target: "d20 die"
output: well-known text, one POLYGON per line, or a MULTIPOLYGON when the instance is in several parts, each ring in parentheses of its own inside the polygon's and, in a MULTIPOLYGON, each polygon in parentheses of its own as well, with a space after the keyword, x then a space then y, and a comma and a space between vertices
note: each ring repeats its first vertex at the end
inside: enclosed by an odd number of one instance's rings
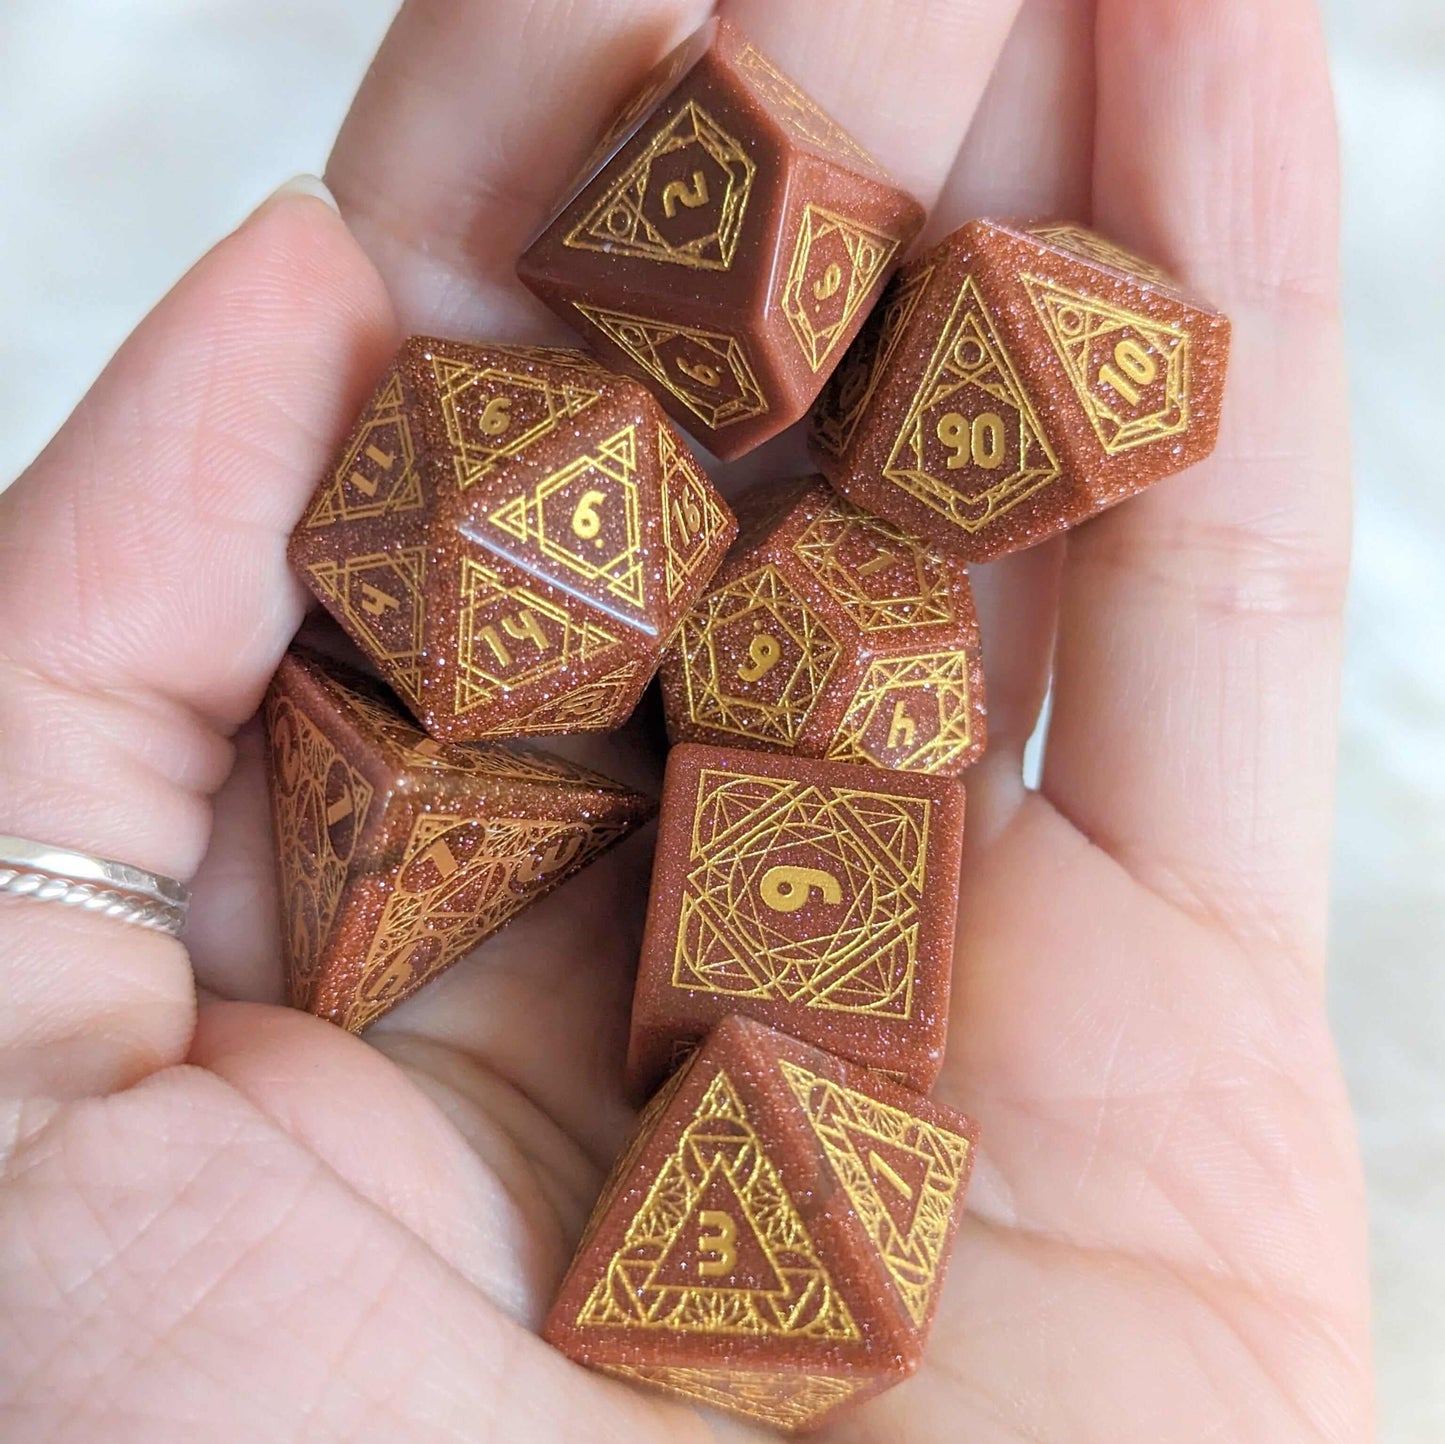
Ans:
POLYGON ((972 560, 985 560, 1025 547, 1066 529, 1211 453, 1217 437, 1230 336, 1227 318, 1185 294, 1162 271, 1079 226, 972 221, 901 270, 814 410, 813 449, 832 484, 859 504, 972 560))
POLYGON ((862 512, 814 478, 781 487, 771 483, 755 488, 736 504, 745 530, 702 600, 685 619, 661 672, 669 735, 675 741, 704 741, 823 756, 895 769, 954 774, 966 769, 986 745, 985 700, 978 631, 967 572, 961 561, 906 530, 862 512))
POLYGON ((712 21, 658 65, 603 138, 580 186, 523 254, 518 275, 565 320, 582 331, 608 363, 646 381, 673 415, 719 456, 734 458, 802 416, 876 300, 891 265, 922 226, 923 209, 842 129, 727 22, 712 21))
POLYGON ((724 555, 736 528, 731 514, 647 391, 572 350, 470 345, 417 337, 406 342, 291 538, 288 554, 295 568, 431 734, 452 741, 607 729, 623 723, 653 675, 671 634, 724 555))
POLYGON ((567 1356, 607 1373, 788 1430, 812 1428, 909 1376, 919 1362, 962 1208, 978 1132, 968 1118, 747 1019, 726 1019, 643 1113, 637 1134, 609 1178, 542 1333, 567 1356))
POLYGON ((359 673, 295 647, 283 661, 264 703, 272 800, 278 847, 283 942, 292 1004, 358 1032, 641 825, 655 811, 653 801, 611 780, 542 752, 493 744, 446 744, 422 734, 384 689, 359 673))
POLYGON ((963 828, 964 789, 957 780, 686 744, 669 756, 651 895, 634 1000, 627 1074, 635 1096, 644 1096, 717 1021, 731 1012, 752 1017, 838 1055, 887 1072, 922 1092, 936 1079, 945 1047, 963 828))

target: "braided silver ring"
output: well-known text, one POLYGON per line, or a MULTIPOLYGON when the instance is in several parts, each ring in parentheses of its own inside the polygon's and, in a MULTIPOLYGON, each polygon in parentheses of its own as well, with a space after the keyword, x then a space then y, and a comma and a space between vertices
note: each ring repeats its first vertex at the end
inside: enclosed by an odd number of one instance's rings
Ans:
POLYGON ((12 836, 0 835, 0 893, 60 904, 85 913, 95 914, 172 935, 178 934, 184 925, 189 901, 188 891, 180 882, 126 864, 12 836))

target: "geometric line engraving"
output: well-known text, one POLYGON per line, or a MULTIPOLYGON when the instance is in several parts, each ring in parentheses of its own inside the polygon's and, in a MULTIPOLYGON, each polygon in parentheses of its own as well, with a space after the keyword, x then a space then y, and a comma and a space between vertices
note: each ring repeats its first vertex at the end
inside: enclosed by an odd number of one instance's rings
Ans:
POLYGON ((1190 339, 1187 330, 1072 291, 1032 275, 1023 275, 1023 284, 1104 450, 1111 456, 1186 432, 1190 421, 1189 397, 1190 339))
POLYGON ((627 719, 652 672, 646 662, 629 662, 590 683, 584 683, 524 714, 500 724, 499 736, 563 734, 584 730, 604 730, 620 726, 627 719))
POLYGON ((876 159, 808 95, 750 44, 746 44, 736 59, 736 67, 763 101, 775 111, 775 116, 794 136, 823 151, 837 153, 877 171, 880 167, 876 159))
POLYGON ((1175 291, 1179 289, 1178 283, 1164 270, 1095 233, 1074 225, 1053 225, 1029 228, 1028 234, 1050 245, 1086 260, 1102 265, 1160 288, 1175 291))
POLYGON ((660 502, 663 526, 665 584, 667 600, 672 603, 683 591, 729 526, 729 517, 715 493, 667 426, 659 421, 657 429, 660 469, 660 502))
POLYGON ((424 502, 400 376, 393 373, 378 393, 361 426, 360 433, 345 454, 329 482, 317 494, 302 525, 310 529, 419 509, 424 502))
POLYGON ((598 1365, 600 1372, 628 1381, 652 1385, 710 1407, 737 1412, 788 1431, 807 1428, 862 1389, 868 1381, 820 1374, 776 1373, 728 1368, 717 1369, 640 1365, 598 1365))
POLYGON ((687 101, 588 213, 563 239, 566 247, 680 265, 691 269, 727 270, 733 261, 756 168, 744 148, 693 101, 687 101))
POLYGON ((1061 475, 1060 465, 975 281, 970 275, 961 288, 883 471, 884 477, 968 533, 975 533, 1061 475))
POLYGON ((900 240, 855 219, 848 218, 808 203, 805 207, 782 295, 782 310, 810 368, 818 372, 850 326, 873 287, 899 247, 900 240))
POLYGON ((972 680, 968 655, 960 650, 875 659, 868 667, 827 754, 831 758, 911 771, 937 772, 951 766, 968 752, 972 744, 972 680))
POLYGON ((718 1071, 631 1222, 621 1244, 577 1314, 577 1326, 721 1336, 743 1336, 857 1342, 862 1333, 816 1250, 806 1227, 725 1072, 718 1071))
POLYGON ((818 1010, 907 1019, 912 1011, 931 806, 928 800, 703 769, 699 777, 692 837, 671 979, 673 987, 793 1004, 818 1010), (804 879, 809 897, 801 907, 777 891, 779 876, 804 879))
POLYGON ((716 430, 768 412, 769 406, 741 341, 727 333, 575 302, 575 310, 711 429, 716 430))
POLYGON ((968 1164, 969 1140, 866 1095, 817 1076, 783 1059, 779 1065, 867 1234, 873 1242, 912 1322, 921 1326, 937 1281, 957 1198, 968 1164))

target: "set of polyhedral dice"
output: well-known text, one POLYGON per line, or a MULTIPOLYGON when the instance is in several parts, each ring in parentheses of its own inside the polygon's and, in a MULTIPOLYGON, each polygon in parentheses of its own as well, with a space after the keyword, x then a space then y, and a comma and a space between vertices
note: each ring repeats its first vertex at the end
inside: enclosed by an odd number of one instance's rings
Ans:
POLYGON ((627 1069, 644 1114, 606 1187, 544 1330, 558 1349, 602 1371, 787 1428, 806 1428, 900 1380, 916 1366, 960 1213, 975 1142, 971 1122, 926 1098, 944 1051, 963 821, 962 772, 984 748, 983 680, 966 564, 1052 535, 1208 453, 1216 435, 1229 325, 1154 269, 1074 225, 971 223, 896 271, 924 213, 847 134, 733 29, 714 22, 660 63, 599 145, 584 181, 521 259, 521 278, 590 340, 596 352, 411 339, 396 358, 292 538, 292 562, 389 686, 298 648, 284 662, 266 704, 293 1003, 358 1031, 653 815, 653 803, 625 786, 509 739, 619 727, 660 670, 670 754, 627 1069), (768 480, 726 506, 663 411, 729 458, 795 422, 815 401, 812 440, 826 478, 768 480))

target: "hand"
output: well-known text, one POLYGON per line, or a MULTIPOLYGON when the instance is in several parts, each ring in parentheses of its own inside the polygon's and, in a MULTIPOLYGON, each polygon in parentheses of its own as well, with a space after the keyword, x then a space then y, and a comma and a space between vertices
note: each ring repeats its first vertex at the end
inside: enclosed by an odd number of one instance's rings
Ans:
MULTIPOLYGON (((55 442, 0 503, 0 828, 198 880, 189 945, 26 900, 0 899, 0 1063, 7 1101, 0 1220, 0 1420, 10 1441, 671 1440, 706 1436, 700 1415, 576 1368, 533 1336, 629 1118, 617 1079, 649 858, 624 847, 359 1039, 281 1006, 266 800, 251 714, 304 609, 283 545, 329 455, 402 331, 561 339, 511 278, 519 247, 640 70, 709 9, 704 0, 412 0, 362 90, 328 172, 347 222, 305 195, 280 195, 202 261, 130 340, 55 442)), ((1336 161, 1321 37, 1310 0, 1025 0, 1016 30, 1012 3, 730 0, 723 7, 932 206, 935 237, 980 211, 1077 216, 1172 267, 1234 318, 1235 347, 1224 431, 1214 459, 1075 532, 982 575, 993 746, 973 776, 952 1038, 937 1096, 981 1119, 986 1146, 921 1374, 833 1431, 856 1441, 1361 1441, 1370 1399, 1361 1184, 1323 1001, 1325 887, 1348 506, 1335 251, 1336 161), (1041 789, 1025 789, 1020 763, 1053 657, 1054 695, 1041 789)), ((591 756, 619 773, 644 766, 626 733, 591 756)))

